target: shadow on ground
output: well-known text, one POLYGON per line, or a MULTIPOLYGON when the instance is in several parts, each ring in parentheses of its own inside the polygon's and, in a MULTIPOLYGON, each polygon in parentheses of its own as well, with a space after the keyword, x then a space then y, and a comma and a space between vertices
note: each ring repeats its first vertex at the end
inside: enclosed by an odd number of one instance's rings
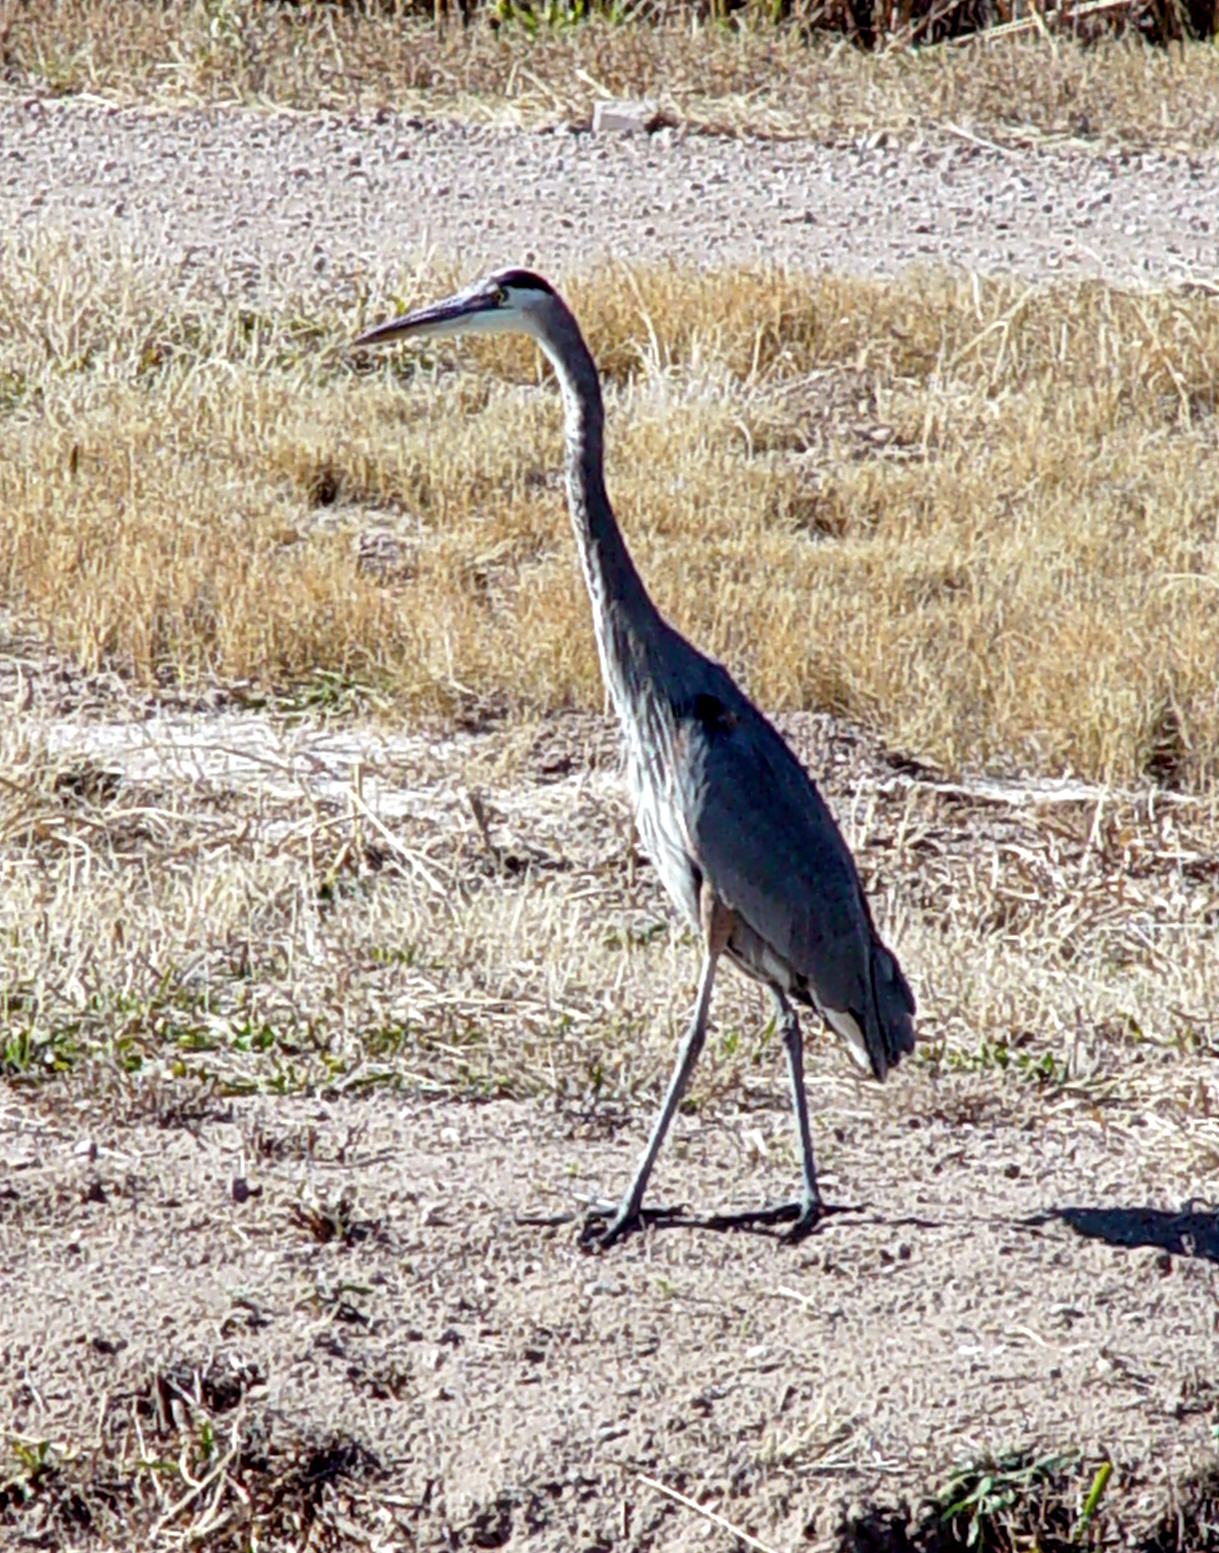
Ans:
MULTIPOLYGON (((1116 1247, 1158 1249, 1170 1255, 1219 1262, 1219 1212, 1189 1211, 1175 1213, 1160 1209, 1069 1206, 1015 1220, 1023 1228, 1039 1229, 1050 1223, 1061 1223, 1085 1239, 1099 1240, 1116 1247)), ((787 1203, 751 1212, 699 1214, 682 1207, 645 1210, 642 1219, 656 1228, 742 1232, 783 1241, 791 1237, 787 1222, 797 1216, 798 1205, 787 1203)), ((882 1219, 893 1229, 940 1229, 945 1221, 921 1216, 882 1219)), ((832 1214, 855 1215, 867 1213, 869 1204, 828 1205, 821 1229, 832 1214)), ((522 1215, 517 1222, 568 1222, 570 1214, 538 1221, 522 1215)))
POLYGON ((1065 1207, 1027 1218, 1021 1222, 1030 1227, 1038 1227, 1051 1222, 1061 1222, 1082 1237, 1101 1240, 1110 1245, 1130 1248, 1153 1247, 1173 1255, 1219 1262, 1219 1213, 1194 1211, 1176 1213, 1148 1208, 1065 1207))

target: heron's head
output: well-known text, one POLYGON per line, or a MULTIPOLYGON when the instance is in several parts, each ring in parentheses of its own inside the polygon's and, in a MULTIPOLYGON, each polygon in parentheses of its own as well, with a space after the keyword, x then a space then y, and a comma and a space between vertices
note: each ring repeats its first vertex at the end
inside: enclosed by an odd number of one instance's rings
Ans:
POLYGON ((447 298, 394 318, 364 333, 353 342, 356 346, 376 345, 408 338, 426 338, 482 332, 520 332, 540 337, 545 318, 558 299, 550 284, 532 271, 514 268, 498 271, 447 298))

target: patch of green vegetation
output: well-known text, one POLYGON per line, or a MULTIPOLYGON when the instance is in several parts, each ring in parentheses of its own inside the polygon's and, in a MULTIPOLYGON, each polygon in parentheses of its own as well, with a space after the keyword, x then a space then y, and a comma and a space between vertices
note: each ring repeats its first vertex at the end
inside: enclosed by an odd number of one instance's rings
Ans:
POLYGON ((718 1038, 719 1051, 724 1058, 742 1057, 749 1067, 756 1068, 772 1061, 777 1023, 772 1017, 759 1027, 728 1025, 721 1028, 718 1038))
POLYGON ((0 415, 12 414, 26 407, 34 408, 38 407, 39 397, 38 389, 31 383, 30 375, 26 372, 15 368, 7 370, 0 370, 0 415))
POLYGON ((406 1051, 412 1050, 427 1039, 426 1034, 422 1027, 410 1021, 401 1023, 370 1027, 362 1031, 360 1037, 363 1048, 370 1056, 377 1057, 397 1056, 406 1051))
POLYGON ((1080 1458, 1073 1452, 1036 1457, 1028 1451, 1014 1451, 995 1456, 986 1454, 954 1470, 933 1501, 942 1525, 953 1534, 960 1545, 984 1553, 1016 1553, 1017 1549, 1031 1546, 1090 1545, 1089 1528, 1112 1470, 1111 1462, 1101 1462, 1079 1513, 1073 1517, 1068 1505, 1073 1492, 1067 1478, 1080 1470, 1080 1458))
POLYGON ((399 965, 410 968, 415 966, 418 955, 418 947, 413 941, 402 945, 388 946, 374 946, 370 956, 374 964, 385 965, 399 965))
POLYGON ((370 667, 363 673, 349 668, 333 670, 318 666, 298 681, 271 688, 252 685, 234 687, 231 693, 235 704, 246 710, 271 711, 287 719, 289 724, 300 719, 352 718, 390 710, 393 704, 388 677, 370 667))
POLYGON ((336 1035, 328 1025, 305 1019, 278 1020, 253 1013, 245 1006, 220 1007, 213 991, 198 991, 178 985, 167 972, 152 990, 124 992, 94 991, 78 1007, 50 1011, 25 988, 0 990, 0 1075, 17 1084, 67 1078, 94 1062, 132 1078, 160 1064, 177 1076, 207 1077, 222 1092, 311 1092, 347 1075, 363 1058, 362 1052, 340 1053, 334 1050, 336 1035), (227 1059, 225 1067, 196 1061, 203 1056, 227 1059))
MULTIPOLYGON (((1046 1453, 1027 1448, 996 1453, 985 1452, 958 1466, 939 1488, 926 1497, 915 1513, 907 1505, 897 1509, 873 1506, 860 1515, 849 1515, 838 1528, 840 1553, 877 1553, 882 1548, 897 1553, 958 1553, 966 1549, 982 1553, 1074 1553, 1080 1549, 1114 1546, 1114 1524, 1101 1524, 1100 1509, 1115 1468, 1109 1460, 1088 1464, 1077 1450, 1046 1453)), ((1213 1546, 1212 1542, 1161 1542, 1161 1527, 1136 1545, 1146 1553, 1157 1553, 1213 1546)), ((1124 1535, 1122 1546, 1136 1546, 1124 1535)))
POLYGON ((7 1444, 11 1459, 0 1466, 0 1515, 12 1505, 28 1503, 47 1479, 58 1470, 59 1457, 49 1440, 10 1435, 7 1444))
POLYGON ((1011 1073, 1023 1080, 1043 1086, 1061 1087, 1071 1082, 1072 1077, 1068 1060, 1047 1050, 1038 1052, 1024 1049, 1019 1043, 1002 1040, 990 1041, 984 1038, 973 1051, 965 1051, 948 1047, 946 1043, 927 1043, 917 1049, 916 1060, 938 1072, 1011 1073))
POLYGON ((3 1045, 0 1049, 0 1072, 6 1080, 31 1082, 62 1077, 72 1072, 86 1054, 79 1041, 77 1031, 70 1027, 53 1027, 40 1035, 28 1027, 15 1027, 10 1023, 7 997, 0 997, 0 1014, 5 1026, 3 1045))
POLYGON ((562 33, 578 26, 594 15, 600 21, 616 26, 629 21, 630 11, 622 0, 575 0, 493 0, 490 10, 494 25, 517 26, 530 37, 543 33, 562 33))

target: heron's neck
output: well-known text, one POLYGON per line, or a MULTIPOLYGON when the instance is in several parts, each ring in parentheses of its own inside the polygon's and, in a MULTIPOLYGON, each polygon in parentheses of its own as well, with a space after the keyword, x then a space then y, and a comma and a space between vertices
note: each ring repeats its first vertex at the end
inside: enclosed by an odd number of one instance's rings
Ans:
POLYGON ((631 559, 606 493, 603 469, 603 403, 596 367, 573 317, 557 320, 542 343, 558 375, 564 401, 567 493, 580 559, 590 599, 603 676, 620 717, 652 679, 646 663, 665 626, 631 559))

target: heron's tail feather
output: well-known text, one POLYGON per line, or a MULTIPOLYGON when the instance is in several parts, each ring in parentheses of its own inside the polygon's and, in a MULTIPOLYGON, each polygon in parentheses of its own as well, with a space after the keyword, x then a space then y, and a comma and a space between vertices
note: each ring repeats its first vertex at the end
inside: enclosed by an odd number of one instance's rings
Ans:
POLYGON ((821 1011, 829 1026, 843 1038, 854 1061, 865 1072, 883 1080, 885 1070, 884 1050, 868 1040, 860 1022, 852 1012, 823 1007, 821 1011))
POLYGON ((862 1071, 883 1082, 889 1069, 897 1065, 903 1055, 913 1052, 915 1043, 913 1019, 915 1000, 895 957, 875 936, 871 943, 870 968, 872 995, 862 1016, 846 1009, 821 1008, 829 1024, 844 1040, 853 1058, 862 1071))
POLYGON ((914 1014, 916 1009, 915 999, 895 956, 875 937, 871 949, 871 968, 875 1010, 879 1040, 883 1048, 885 1061, 876 1076, 883 1079, 886 1068, 896 1066, 904 1055, 913 1053, 915 1046, 914 1014))

